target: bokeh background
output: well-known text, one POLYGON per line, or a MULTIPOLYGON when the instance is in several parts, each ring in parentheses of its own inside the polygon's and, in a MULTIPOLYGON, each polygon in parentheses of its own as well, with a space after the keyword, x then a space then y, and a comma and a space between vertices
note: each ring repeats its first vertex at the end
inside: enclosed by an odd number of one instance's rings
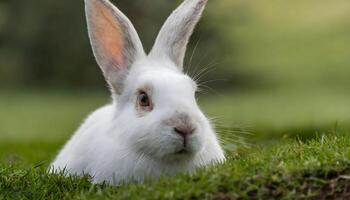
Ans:
MULTIPOLYGON (((200 24, 196 30, 190 44, 186 61, 186 70, 191 75, 202 72, 203 93, 198 95, 202 109, 219 124, 241 130, 248 144, 265 144, 269 142, 277 142, 287 137, 312 138, 335 129, 350 130, 350 1, 346 0, 215 0, 211 0, 200 24), (244 134, 245 130, 252 133, 248 136, 244 134)), ((88 114, 98 107, 110 101, 108 90, 90 49, 86 29, 83 0, 67 0, 55 1, 39 0, 33 1, 11 0, 0 0, 0 160, 10 162, 21 160, 32 163, 50 160, 88 114)), ((158 31, 168 15, 181 2, 178 0, 112 0, 133 22, 147 50, 151 48, 158 31)))

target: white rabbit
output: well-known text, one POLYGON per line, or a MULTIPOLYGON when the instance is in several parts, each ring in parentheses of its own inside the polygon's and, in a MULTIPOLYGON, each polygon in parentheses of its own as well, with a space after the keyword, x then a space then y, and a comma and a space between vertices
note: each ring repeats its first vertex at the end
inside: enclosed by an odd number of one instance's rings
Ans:
POLYGON ((169 17, 162 28, 150 53, 146 55, 136 31, 126 16, 107 0, 85 0, 85 5, 89 35, 94 54, 112 91, 113 103, 97 110, 89 117, 65 146, 49 168, 54 172, 65 171, 69 174, 78 175, 87 174, 91 175, 94 183, 106 182, 112 184, 118 184, 122 182, 133 181, 141 182, 147 177, 158 177, 163 174, 170 175, 183 172, 194 172, 196 168, 225 161, 224 152, 210 123, 198 106, 195 97, 197 86, 193 80, 182 72, 183 62, 187 44, 195 26, 199 20, 207 0, 185 0, 169 17))

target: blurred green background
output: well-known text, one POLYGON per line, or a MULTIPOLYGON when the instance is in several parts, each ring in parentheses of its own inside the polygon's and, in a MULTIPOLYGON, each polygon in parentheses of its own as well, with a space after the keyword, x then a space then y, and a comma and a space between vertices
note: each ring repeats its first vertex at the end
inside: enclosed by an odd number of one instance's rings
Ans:
MULTIPOLYGON (((205 93, 199 95, 200 104, 208 115, 215 118, 217 123, 246 129, 253 133, 247 142, 277 141, 281 138, 294 136, 310 138, 333 128, 350 129, 350 0, 265 0, 210 0, 202 21, 196 30, 190 44, 185 69, 191 74, 207 69, 201 79, 204 84, 205 93)), ((83 0, 66 0, 56 1, 38 0, 34 1, 0 0, 0 155, 9 160, 13 159, 13 153, 23 152, 35 162, 53 155, 69 137, 88 114, 98 107, 110 101, 108 91, 100 71, 92 55, 86 31, 83 0), (40 151, 43 146, 51 150, 40 151)), ((147 50, 151 48, 156 35, 167 16, 181 2, 173 0, 115 0, 114 2, 133 22, 147 50)))

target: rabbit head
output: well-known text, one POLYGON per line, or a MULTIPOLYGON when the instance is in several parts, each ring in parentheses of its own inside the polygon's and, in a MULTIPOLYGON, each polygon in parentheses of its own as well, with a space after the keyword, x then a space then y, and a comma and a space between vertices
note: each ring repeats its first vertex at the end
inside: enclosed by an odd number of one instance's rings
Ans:
POLYGON ((205 148, 210 148, 207 141, 216 140, 215 133, 212 128, 209 121, 198 107, 195 96, 197 85, 190 77, 183 73, 183 62, 187 44, 195 26, 199 20, 207 0, 185 0, 169 17, 162 28, 150 53, 146 55, 138 35, 132 24, 125 15, 107 0, 85 0, 89 36, 95 57, 111 89, 116 108, 114 120, 115 130, 110 130, 117 132, 118 141, 138 154, 146 156, 155 160, 167 162, 176 162, 187 161, 195 156, 205 148))

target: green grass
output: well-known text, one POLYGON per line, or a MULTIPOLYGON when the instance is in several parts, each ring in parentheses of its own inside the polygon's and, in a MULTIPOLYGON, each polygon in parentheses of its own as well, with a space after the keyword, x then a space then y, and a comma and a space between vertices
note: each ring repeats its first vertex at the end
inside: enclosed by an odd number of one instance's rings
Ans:
POLYGON ((218 122, 228 125, 242 127, 252 131, 254 139, 278 139, 281 137, 292 137, 299 136, 303 138, 311 138, 315 136, 316 132, 323 132, 335 128, 337 126, 348 130, 350 127, 350 107, 349 105, 350 93, 345 90, 315 89, 308 91, 301 88, 287 89, 267 90, 225 94, 219 92, 209 97, 202 99, 201 104, 205 111, 211 116, 216 117, 218 122))
POLYGON ((193 175, 180 175, 173 177, 164 177, 157 181, 148 181, 143 184, 127 184, 117 187, 112 187, 104 185, 90 185, 88 177, 82 178, 71 177, 66 179, 60 175, 50 175, 45 173, 45 169, 41 166, 31 167, 18 167, 14 165, 2 167, 0 171, 0 197, 12 199, 141 199, 272 199, 276 198, 285 199, 293 199, 350 198, 350 177, 346 175, 350 173, 350 136, 333 135, 329 137, 325 136, 305 143, 294 140, 284 140, 278 144, 267 147, 258 146, 232 153, 225 164, 201 170, 193 175))
POLYGON ((55 141, 60 139, 64 139, 71 134, 90 112, 94 111, 97 107, 109 102, 108 96, 104 93, 90 93, 87 91, 80 91, 64 92, 55 90, 51 91, 38 91, 30 91, 2 92, 0 95, 0 141, 24 141, 51 140, 55 141))
POLYGON ((0 198, 17 199, 177 199, 272 199, 276 198, 295 199, 318 199, 322 197, 341 198, 350 197, 350 179, 346 175, 350 173, 350 136, 346 124, 349 120, 348 96, 338 91, 325 91, 317 95, 299 91, 284 91, 256 91, 249 93, 235 93, 204 98, 200 97, 203 109, 212 116, 218 116, 220 135, 233 143, 228 148, 228 161, 223 165, 201 170, 193 175, 179 175, 175 177, 164 177, 158 181, 150 181, 143 184, 128 184, 117 187, 102 185, 90 185, 88 177, 82 178, 73 177, 69 178, 45 173, 47 165, 85 117, 97 107, 108 102, 108 94, 84 91, 75 92, 49 91, 2 92, 0 102, 0 198), (231 136, 232 132, 244 139, 231 136), (229 126, 224 128, 222 124, 229 126))

